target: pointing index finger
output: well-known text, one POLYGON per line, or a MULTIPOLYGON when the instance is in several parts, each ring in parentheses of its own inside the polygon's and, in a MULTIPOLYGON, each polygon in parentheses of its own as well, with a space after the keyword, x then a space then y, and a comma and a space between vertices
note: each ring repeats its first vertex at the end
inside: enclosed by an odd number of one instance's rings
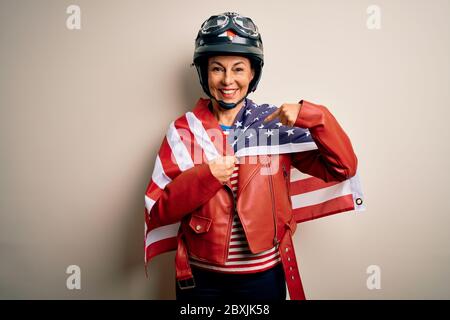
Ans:
POLYGON ((270 121, 276 118, 280 113, 280 108, 279 108, 271 114, 265 118, 263 122, 265 123, 270 121))

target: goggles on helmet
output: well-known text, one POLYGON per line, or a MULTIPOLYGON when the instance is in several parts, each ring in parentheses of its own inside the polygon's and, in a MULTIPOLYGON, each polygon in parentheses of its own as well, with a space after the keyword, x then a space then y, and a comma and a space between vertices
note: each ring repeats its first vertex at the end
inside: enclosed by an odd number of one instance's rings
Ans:
POLYGON ((255 39, 259 37, 259 33, 258 29, 251 19, 240 15, 236 13, 224 13, 224 14, 213 16, 211 17, 203 23, 200 30, 203 35, 216 35, 228 29, 232 29, 244 36, 250 37, 255 39))

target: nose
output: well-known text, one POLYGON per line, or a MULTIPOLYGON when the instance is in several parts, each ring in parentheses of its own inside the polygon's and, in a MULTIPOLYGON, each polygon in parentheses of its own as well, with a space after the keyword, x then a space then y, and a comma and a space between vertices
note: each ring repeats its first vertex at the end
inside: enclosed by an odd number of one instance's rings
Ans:
POLYGON ((222 82, 224 86, 227 86, 233 83, 234 81, 233 75, 231 71, 230 70, 226 70, 222 78, 222 82))

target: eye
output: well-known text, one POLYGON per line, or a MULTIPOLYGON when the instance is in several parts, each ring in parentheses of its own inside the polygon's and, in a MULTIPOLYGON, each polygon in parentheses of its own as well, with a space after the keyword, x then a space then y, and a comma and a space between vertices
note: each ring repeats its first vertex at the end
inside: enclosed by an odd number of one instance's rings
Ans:
POLYGON ((237 68, 235 69, 237 72, 241 72, 245 70, 242 68, 237 68))
POLYGON ((214 67, 213 66, 212 71, 217 72, 215 71, 220 71, 223 70, 219 67, 214 67))

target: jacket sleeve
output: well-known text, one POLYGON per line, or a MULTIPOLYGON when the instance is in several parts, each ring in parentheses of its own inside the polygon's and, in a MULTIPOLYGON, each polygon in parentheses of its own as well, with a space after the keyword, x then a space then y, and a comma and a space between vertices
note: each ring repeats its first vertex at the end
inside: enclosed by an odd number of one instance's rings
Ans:
POLYGON ((162 194, 151 209, 150 216, 150 220, 152 224, 160 225, 168 225, 179 221, 187 214, 193 211, 208 201, 212 197, 223 187, 219 180, 215 178, 211 172, 208 164, 204 163, 193 167, 181 173, 165 187, 162 194))
POLYGON ((337 121, 325 106, 315 104, 302 100, 300 102, 301 108, 295 123, 295 127, 308 128, 318 149, 302 152, 292 154, 292 165, 304 173, 320 178, 326 182, 333 181, 343 181, 350 178, 356 174, 357 166, 357 159, 350 141, 348 137, 337 121))

